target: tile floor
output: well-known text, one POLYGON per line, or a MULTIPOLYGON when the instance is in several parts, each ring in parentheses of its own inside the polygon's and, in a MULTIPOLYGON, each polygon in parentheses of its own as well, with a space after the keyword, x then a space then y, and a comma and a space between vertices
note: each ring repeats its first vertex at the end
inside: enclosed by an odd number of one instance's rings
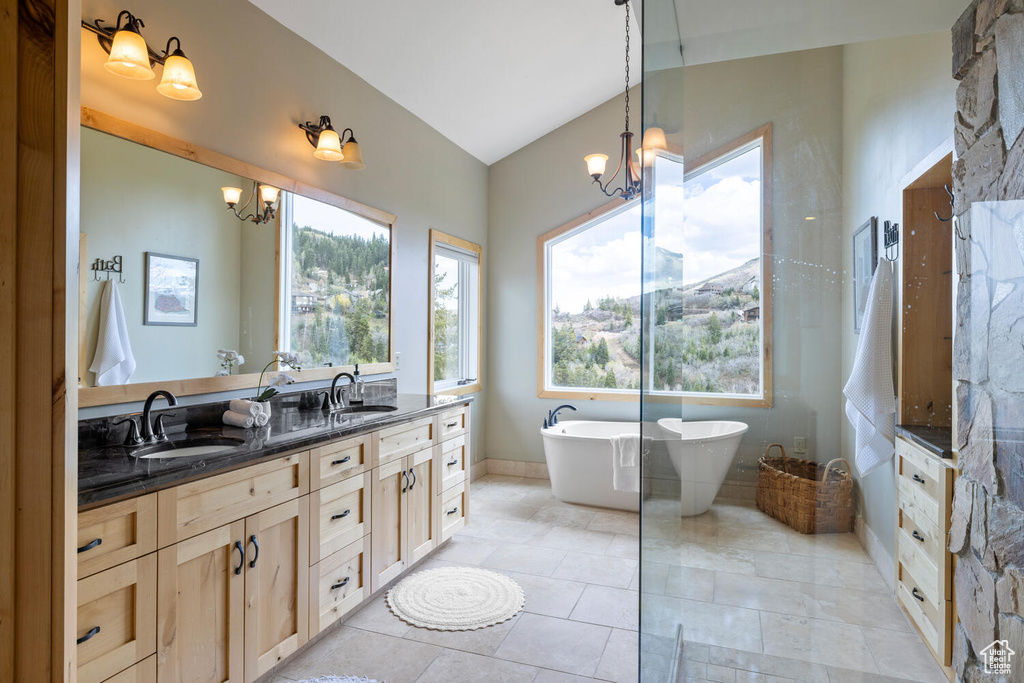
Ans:
POLYGON ((471 524, 423 564, 423 569, 451 564, 486 567, 515 577, 527 596, 524 612, 504 624, 474 632, 440 633, 412 627, 393 616, 379 597, 269 678, 271 683, 282 683, 332 674, 362 675, 389 683, 502 683, 637 682, 637 649, 643 649, 642 683, 756 682, 896 683, 900 681, 942 682, 946 679, 895 603, 890 592, 853 535, 805 537, 772 520, 745 501, 719 500, 705 516, 679 519, 677 501, 657 499, 645 502, 644 561, 641 577, 639 519, 637 514, 566 505, 552 498, 548 481, 491 475, 472 484, 471 524), (643 638, 638 636, 638 601, 642 606, 643 638))

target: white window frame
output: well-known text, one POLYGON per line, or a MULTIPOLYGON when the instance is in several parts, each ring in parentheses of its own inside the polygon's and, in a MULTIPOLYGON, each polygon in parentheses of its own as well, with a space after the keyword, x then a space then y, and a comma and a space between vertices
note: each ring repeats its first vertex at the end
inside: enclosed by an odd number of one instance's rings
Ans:
POLYGON ((481 343, 482 317, 483 253, 480 245, 432 229, 430 233, 428 318, 429 324, 428 355, 428 394, 441 395, 464 395, 480 391, 482 386, 482 356, 481 343), (457 378, 440 381, 434 380, 434 322, 436 259, 439 255, 454 259, 459 263, 458 276, 458 301, 459 365, 457 378))

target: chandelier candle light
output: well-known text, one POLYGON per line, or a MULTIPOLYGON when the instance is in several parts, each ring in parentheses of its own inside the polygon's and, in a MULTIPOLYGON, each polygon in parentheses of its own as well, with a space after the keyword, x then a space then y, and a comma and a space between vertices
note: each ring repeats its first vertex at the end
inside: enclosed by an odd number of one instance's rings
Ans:
MULTIPOLYGON (((585 157, 588 172, 604 194, 610 197, 619 197, 627 201, 631 200, 640 195, 642 187, 642 172, 632 160, 632 147, 633 133, 629 130, 630 98, 629 94, 630 82, 630 17, 629 0, 614 0, 616 5, 625 7, 625 121, 624 132, 620 134, 621 142, 619 163, 613 175, 603 184, 601 179, 605 172, 609 156, 604 154, 590 154, 585 157), (622 170, 625 170, 623 187, 609 189, 622 170)), ((650 128, 644 135, 642 147, 636 151, 640 167, 651 165, 657 150, 666 148, 665 133, 659 128, 650 128)))
POLYGON ((243 189, 234 187, 221 187, 223 198, 228 207, 241 221, 250 221, 258 225, 267 223, 276 216, 274 205, 279 197, 280 189, 270 185, 261 184, 257 181, 253 181, 253 189, 248 199, 239 209, 235 207, 240 201, 243 189), (242 214, 258 193, 259 197, 256 203, 255 213, 244 216, 242 214))

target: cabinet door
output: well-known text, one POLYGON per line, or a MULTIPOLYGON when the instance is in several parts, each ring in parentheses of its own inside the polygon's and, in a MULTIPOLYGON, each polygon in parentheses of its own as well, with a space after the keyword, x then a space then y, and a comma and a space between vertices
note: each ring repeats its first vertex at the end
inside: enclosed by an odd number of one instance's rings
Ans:
POLYGON ((371 552, 372 574, 371 591, 376 591, 398 575, 408 566, 406 530, 407 488, 410 481, 407 471, 407 457, 390 462, 371 471, 373 478, 371 528, 372 548, 371 552))
POLYGON ((197 683, 243 683, 244 613, 244 563, 245 522, 240 520, 160 550, 158 564, 158 682, 163 683, 186 681, 197 683))
POLYGON ((406 492, 407 502, 407 519, 409 558, 410 563, 416 563, 436 547, 437 513, 438 500, 435 494, 437 466, 432 447, 408 456, 408 470, 412 479, 406 492))
POLYGON ((309 564, 308 497, 302 497, 245 518, 246 541, 245 590, 245 682, 254 681, 304 644, 308 638, 308 592, 309 564))

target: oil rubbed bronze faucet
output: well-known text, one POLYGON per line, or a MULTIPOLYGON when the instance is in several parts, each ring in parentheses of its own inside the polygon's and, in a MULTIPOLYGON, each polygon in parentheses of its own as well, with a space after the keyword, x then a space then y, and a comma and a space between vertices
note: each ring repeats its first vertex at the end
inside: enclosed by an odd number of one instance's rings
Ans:
POLYGON ((334 377, 329 391, 321 392, 323 399, 322 410, 331 411, 341 409, 345 407, 343 397, 340 390, 337 386, 339 380, 343 377, 347 377, 352 385, 356 384, 356 379, 352 374, 345 372, 341 372, 334 377))
POLYGON ((163 429, 162 418, 174 415, 161 414, 156 417, 155 422, 151 423, 150 416, 153 404, 156 399, 161 397, 165 398, 170 406, 176 406, 177 402, 176 397, 168 391, 164 390, 157 390, 152 393, 145 402, 141 419, 141 437, 144 443, 150 443, 167 440, 167 437, 163 429))

